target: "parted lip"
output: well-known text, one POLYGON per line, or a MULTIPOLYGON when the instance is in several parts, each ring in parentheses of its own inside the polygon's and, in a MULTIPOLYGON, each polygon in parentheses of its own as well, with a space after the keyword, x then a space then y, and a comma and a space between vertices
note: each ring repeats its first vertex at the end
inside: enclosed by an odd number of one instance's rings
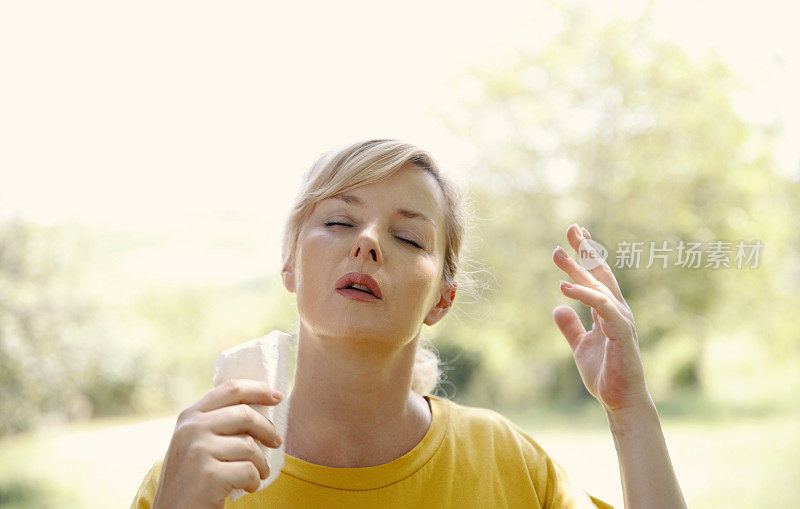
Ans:
POLYGON ((366 286, 378 299, 382 299, 380 288, 377 282, 369 275, 357 272, 351 272, 341 277, 336 283, 336 289, 341 289, 346 287, 351 284, 358 284, 366 286))

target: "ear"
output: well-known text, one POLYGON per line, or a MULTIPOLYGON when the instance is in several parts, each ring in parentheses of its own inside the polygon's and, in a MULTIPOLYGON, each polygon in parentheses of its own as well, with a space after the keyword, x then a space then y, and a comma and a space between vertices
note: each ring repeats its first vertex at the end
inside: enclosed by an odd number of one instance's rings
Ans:
POLYGON ((290 258, 284 266, 281 272, 282 279, 283 283, 287 290, 291 293, 295 293, 296 289, 293 266, 293 260, 290 258))
POLYGON ((454 281, 451 285, 447 284, 443 284, 439 296, 439 300, 427 315, 423 323, 427 325, 433 325, 443 318, 447 313, 451 307, 455 297, 457 285, 454 281))

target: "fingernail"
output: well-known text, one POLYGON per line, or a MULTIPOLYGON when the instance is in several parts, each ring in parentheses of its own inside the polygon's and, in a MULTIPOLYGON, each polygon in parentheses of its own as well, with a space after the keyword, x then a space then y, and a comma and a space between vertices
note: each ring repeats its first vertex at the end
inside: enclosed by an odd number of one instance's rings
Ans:
POLYGON ((566 258, 567 254, 565 250, 559 245, 558 244, 556 250, 555 248, 555 253, 558 257, 562 258, 566 258))
POLYGON ((561 280, 561 286, 567 289, 573 288, 571 287, 574 286, 570 283, 563 280, 561 280))
POLYGON ((273 398, 279 400, 277 401, 281 401, 283 399, 283 395, 278 391, 273 391, 272 394, 273 398))

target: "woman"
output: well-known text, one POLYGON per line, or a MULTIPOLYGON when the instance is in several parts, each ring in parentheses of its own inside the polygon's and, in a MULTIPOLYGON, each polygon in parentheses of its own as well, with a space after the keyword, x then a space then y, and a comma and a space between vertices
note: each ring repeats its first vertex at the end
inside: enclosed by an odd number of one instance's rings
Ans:
MULTIPOLYGON (((502 415, 487 409, 466 407, 432 395, 439 373, 436 356, 420 342, 422 325, 434 325, 448 313, 455 298, 465 217, 457 188, 441 174, 429 153, 398 140, 369 140, 325 153, 308 171, 286 225, 283 248, 283 285, 298 296, 298 354, 294 386, 290 394, 287 437, 279 437, 271 423, 247 405, 279 405, 282 395, 274 395, 264 383, 242 380, 217 386, 180 414, 167 454, 154 465, 143 482, 133 507, 403 507, 610 507, 571 485, 565 472, 529 435, 502 415), (266 489, 255 491, 269 471, 256 440, 275 448, 285 441, 286 463, 280 476, 266 489), (252 492, 234 503, 225 498, 234 487, 252 492)), ((654 406, 646 388, 633 319, 607 264, 586 273, 559 246, 553 260, 575 283, 561 285, 565 295, 591 306, 595 324, 588 334, 570 306, 556 307, 553 318, 568 341, 584 384, 606 409, 619 457, 626 507, 684 507, 654 406)), ((573 224, 566 233, 574 249, 589 232, 573 224)))

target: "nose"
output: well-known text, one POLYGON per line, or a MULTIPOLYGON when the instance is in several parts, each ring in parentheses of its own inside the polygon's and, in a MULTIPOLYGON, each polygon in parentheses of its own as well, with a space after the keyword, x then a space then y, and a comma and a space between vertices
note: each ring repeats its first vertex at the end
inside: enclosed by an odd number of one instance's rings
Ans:
POLYGON ((351 253, 353 257, 358 258, 368 257, 371 261, 377 262, 382 260, 382 256, 376 234, 375 233, 374 228, 365 228, 358 237, 351 253))

